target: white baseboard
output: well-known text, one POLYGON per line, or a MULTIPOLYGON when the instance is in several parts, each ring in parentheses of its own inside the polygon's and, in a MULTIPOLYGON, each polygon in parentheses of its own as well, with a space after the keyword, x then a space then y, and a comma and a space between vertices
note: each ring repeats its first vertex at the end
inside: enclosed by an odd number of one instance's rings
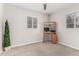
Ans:
POLYGON ((60 42, 58 43, 69 47, 74 49, 79 50, 79 48, 72 46, 63 42, 60 42))
POLYGON ((12 48, 18 47, 21 46, 27 45, 39 42, 42 42, 42 40, 38 41, 36 41, 25 43, 12 46, 5 48, 6 51, 12 48))
POLYGON ((1 48, 0 50, 0 55, 1 55, 3 51, 2 50, 1 48))

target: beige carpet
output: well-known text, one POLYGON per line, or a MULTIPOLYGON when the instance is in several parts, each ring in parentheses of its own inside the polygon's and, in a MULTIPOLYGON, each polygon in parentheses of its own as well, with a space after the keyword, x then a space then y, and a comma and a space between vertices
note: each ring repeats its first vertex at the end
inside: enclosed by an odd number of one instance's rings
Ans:
POLYGON ((44 43, 34 43, 36 44, 32 44, 18 47, 14 48, 11 49, 1 54, 3 55, 0 56, 79 56, 79 51, 68 47, 63 45, 58 44, 44 43))

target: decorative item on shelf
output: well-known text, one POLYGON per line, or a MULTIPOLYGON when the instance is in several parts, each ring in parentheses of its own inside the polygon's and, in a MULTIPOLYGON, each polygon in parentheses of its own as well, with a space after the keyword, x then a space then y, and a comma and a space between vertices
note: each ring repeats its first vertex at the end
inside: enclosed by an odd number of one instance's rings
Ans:
POLYGON ((49 30, 48 26, 47 28, 46 26, 44 29, 45 32, 48 32, 49 30))

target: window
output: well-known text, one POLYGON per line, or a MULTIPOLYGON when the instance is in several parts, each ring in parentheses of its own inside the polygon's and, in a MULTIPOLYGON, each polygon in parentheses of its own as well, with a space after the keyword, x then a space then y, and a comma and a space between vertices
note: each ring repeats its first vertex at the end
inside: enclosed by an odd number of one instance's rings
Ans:
POLYGON ((37 19, 38 18, 34 17, 27 16, 27 28, 37 28, 37 19))
POLYGON ((74 12, 69 14, 68 13, 66 20, 67 24, 67 28, 79 28, 79 12, 74 12))
POLYGON ((74 28, 74 16, 72 15, 67 15, 67 28, 74 28))
POLYGON ((37 18, 33 17, 33 28, 37 28, 37 18))
POLYGON ((32 17, 27 16, 27 28, 32 28, 32 17))

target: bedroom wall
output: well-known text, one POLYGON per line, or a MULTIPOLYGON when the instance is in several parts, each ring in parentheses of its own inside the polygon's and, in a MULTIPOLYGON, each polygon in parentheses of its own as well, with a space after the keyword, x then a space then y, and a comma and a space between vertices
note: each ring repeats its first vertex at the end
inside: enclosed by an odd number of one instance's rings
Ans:
POLYGON ((2 52, 2 22, 3 10, 3 4, 0 3, 0 55, 2 52))
POLYGON ((44 14, 30 10, 26 9, 16 6, 8 4, 4 4, 4 18, 3 23, 4 25, 4 21, 7 19, 9 23, 10 31, 11 47, 12 46, 16 46, 26 44, 34 43, 35 42, 39 42, 43 40, 43 31, 42 33, 43 27, 43 22, 47 20, 47 16, 48 15, 44 14), (31 29, 27 28, 27 16, 31 16, 39 18, 38 19, 38 28, 34 29, 34 28, 31 29))
POLYGON ((56 21, 57 23, 57 32, 59 43, 66 45, 79 50, 79 28, 66 28, 66 15, 73 12, 79 12, 79 4, 72 4, 68 6, 68 8, 60 10, 55 12, 51 15, 51 19, 52 21, 56 21))

